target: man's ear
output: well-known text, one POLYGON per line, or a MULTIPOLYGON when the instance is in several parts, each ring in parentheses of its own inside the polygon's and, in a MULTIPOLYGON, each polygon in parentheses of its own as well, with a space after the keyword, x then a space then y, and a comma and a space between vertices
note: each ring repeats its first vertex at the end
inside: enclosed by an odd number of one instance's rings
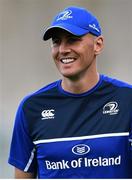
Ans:
POLYGON ((104 40, 103 36, 99 36, 95 38, 95 55, 99 55, 101 52, 104 46, 104 40))

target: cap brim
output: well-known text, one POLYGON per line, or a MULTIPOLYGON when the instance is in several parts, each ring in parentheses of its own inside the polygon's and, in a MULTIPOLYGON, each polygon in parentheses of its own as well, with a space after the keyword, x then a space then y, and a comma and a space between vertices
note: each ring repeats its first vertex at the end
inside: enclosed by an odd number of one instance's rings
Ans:
POLYGON ((46 31, 45 31, 43 36, 43 40, 45 40, 45 41, 51 38, 55 32, 55 30, 59 28, 60 29, 61 29, 65 30, 72 34, 77 36, 81 36, 86 34, 89 33, 89 30, 80 28, 81 27, 77 27, 69 24, 59 24, 55 26, 52 26, 46 29, 46 31))

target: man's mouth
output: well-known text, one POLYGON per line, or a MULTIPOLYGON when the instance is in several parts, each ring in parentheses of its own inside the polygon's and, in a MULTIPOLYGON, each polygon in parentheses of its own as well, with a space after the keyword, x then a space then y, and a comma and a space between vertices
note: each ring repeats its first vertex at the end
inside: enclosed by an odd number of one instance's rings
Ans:
POLYGON ((75 61, 75 58, 61 58, 61 62, 65 64, 67 64, 71 63, 75 61))

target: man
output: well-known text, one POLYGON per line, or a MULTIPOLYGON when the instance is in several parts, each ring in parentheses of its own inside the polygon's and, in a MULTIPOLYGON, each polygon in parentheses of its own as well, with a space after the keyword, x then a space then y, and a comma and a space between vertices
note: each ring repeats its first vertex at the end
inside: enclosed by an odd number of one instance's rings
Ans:
POLYGON ((132 86, 100 74, 98 73, 96 65, 96 58, 101 52, 103 48, 103 37, 101 34, 101 29, 98 21, 96 17, 84 8, 76 7, 68 7, 57 15, 52 22, 50 27, 45 30, 43 38, 45 40, 52 39, 52 55, 56 65, 62 77, 62 79, 52 83, 24 99, 20 105, 16 117, 9 160, 9 163, 15 166, 15 177, 18 178, 62 178, 132 178, 132 154, 131 150, 132 134, 131 126, 132 116, 132 86))

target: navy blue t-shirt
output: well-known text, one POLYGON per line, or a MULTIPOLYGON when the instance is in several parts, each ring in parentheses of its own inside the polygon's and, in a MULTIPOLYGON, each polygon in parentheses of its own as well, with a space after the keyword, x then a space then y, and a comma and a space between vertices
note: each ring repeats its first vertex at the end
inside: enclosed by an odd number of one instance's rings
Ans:
POLYGON ((132 97, 132 86, 127 84, 100 74, 100 81, 90 90, 81 94, 74 94, 64 91, 61 86, 61 80, 55 82, 45 87, 24 99, 19 106, 15 122, 10 152, 9 163, 18 168, 26 172, 38 172, 38 178, 48 179, 49 178, 125 178, 132 178, 132 97))

